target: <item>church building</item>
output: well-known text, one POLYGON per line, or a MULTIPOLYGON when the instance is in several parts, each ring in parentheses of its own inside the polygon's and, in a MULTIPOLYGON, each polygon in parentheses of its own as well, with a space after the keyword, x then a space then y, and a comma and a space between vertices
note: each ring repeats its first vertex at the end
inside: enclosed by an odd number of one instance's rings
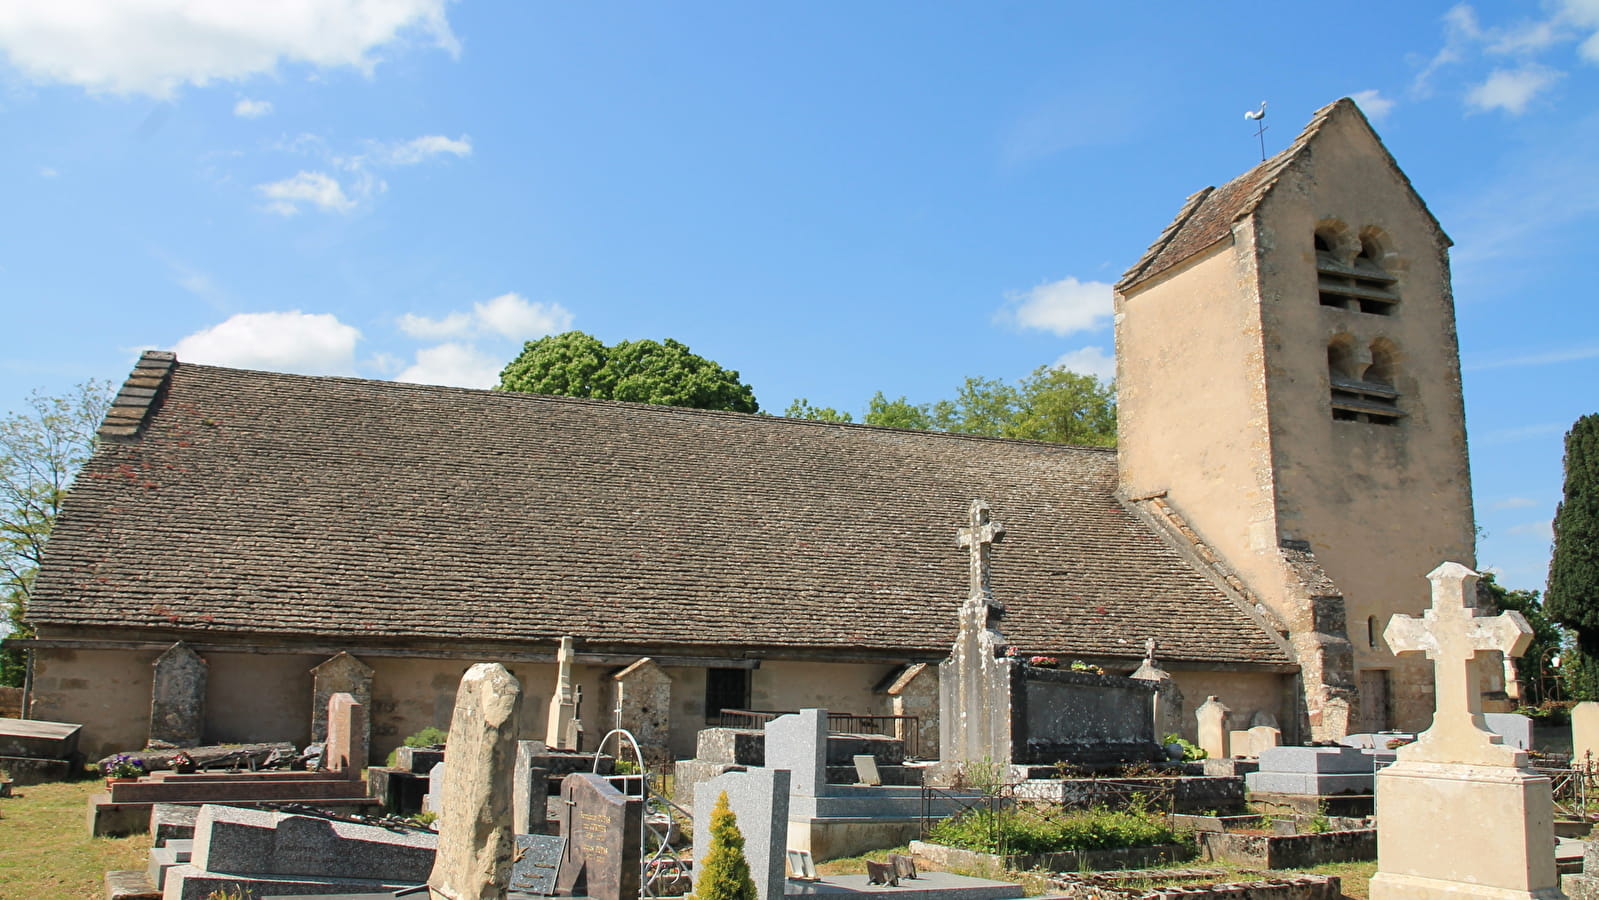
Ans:
POLYGON ((953 642, 969 565, 955 538, 976 498, 1007 531, 991 552, 992 586, 1012 651, 1133 672, 1150 640, 1187 701, 1186 736, 1194 737, 1193 708, 1213 694, 1232 709, 1236 728, 1272 719, 1291 741, 1426 724, 1432 707, 1429 663, 1392 655, 1380 637, 1389 616, 1428 606, 1427 572, 1446 559, 1473 565, 1473 525, 1447 238, 1352 101, 1322 108, 1291 147, 1224 186, 1199 191, 1115 288, 1120 441, 1114 450, 603 401, 225 369, 146 352, 118 397, 57 524, 30 608, 30 717, 86 723, 81 743, 91 755, 135 747, 164 732, 151 706, 175 657, 199 691, 195 739, 210 742, 319 739, 314 712, 333 672, 365 691, 376 758, 425 726, 447 727, 458 677, 474 661, 502 661, 524 684, 523 733, 543 738, 562 638, 572 637, 572 676, 588 741, 638 712, 632 680, 650 675, 659 753, 692 757, 696 731, 734 711, 824 707, 842 713, 915 716, 924 754, 937 749, 937 663, 953 642))

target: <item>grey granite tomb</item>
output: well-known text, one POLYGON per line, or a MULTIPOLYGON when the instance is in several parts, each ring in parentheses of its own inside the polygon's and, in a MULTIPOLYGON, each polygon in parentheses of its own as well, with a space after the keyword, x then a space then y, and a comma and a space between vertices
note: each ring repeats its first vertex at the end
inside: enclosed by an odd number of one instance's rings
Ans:
POLYGON ((710 848, 711 815, 720 795, 725 792, 745 842, 745 854, 760 900, 779 900, 784 894, 785 878, 785 854, 788 836, 790 773, 787 769, 755 768, 745 772, 729 772, 696 785, 694 793, 694 872, 698 871, 710 848))

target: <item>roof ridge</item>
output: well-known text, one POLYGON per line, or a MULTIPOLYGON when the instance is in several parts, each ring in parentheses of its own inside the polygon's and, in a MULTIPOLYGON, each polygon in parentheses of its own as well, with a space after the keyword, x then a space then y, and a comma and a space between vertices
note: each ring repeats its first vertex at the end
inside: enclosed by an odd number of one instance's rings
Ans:
POLYGON ((114 398, 96 434, 102 439, 127 440, 137 438, 161 392, 167 385, 177 362, 175 352, 148 350, 142 353, 130 375, 114 398))
MULTIPOLYGON (((474 395, 503 397, 515 402, 530 401, 627 408, 666 415, 679 414, 789 423, 809 427, 843 427, 909 434, 926 435, 939 438, 1016 443, 1114 454, 1115 448, 1034 439, 897 427, 860 422, 838 422, 804 419, 765 413, 749 413, 606 399, 502 390, 494 388, 472 388, 345 376, 310 375, 181 362, 169 351, 163 355, 183 369, 197 369, 294 379, 386 386, 395 389, 434 392, 463 392, 474 395)), ((148 355, 162 355, 152 350, 148 355)))

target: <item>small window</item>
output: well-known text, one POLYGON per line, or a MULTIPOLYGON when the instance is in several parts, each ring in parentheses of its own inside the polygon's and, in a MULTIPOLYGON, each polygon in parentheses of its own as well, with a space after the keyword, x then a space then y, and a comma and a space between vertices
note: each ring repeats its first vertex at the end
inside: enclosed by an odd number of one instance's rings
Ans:
POLYGON ((720 722, 724 710, 743 710, 750 706, 751 670, 739 668, 707 668, 706 673, 706 688, 705 711, 707 722, 714 724, 720 722))
POLYGON ((1395 288, 1397 279, 1386 271, 1381 261, 1386 254, 1374 231, 1345 249, 1331 226, 1322 226, 1314 235, 1318 282, 1318 298, 1320 305, 1375 315, 1393 315, 1399 301, 1395 288))
POLYGON ((1369 361, 1356 360, 1352 339, 1347 335, 1339 335, 1328 346, 1328 370, 1332 418, 1337 421, 1362 422, 1387 426, 1396 425, 1403 414, 1398 405, 1399 394, 1395 386, 1397 352, 1392 343, 1380 338, 1372 343, 1368 351, 1369 361))
POLYGON ((1379 624, 1376 616, 1370 616, 1367 621, 1368 639, 1368 643, 1369 647, 1374 649, 1378 648, 1379 624))

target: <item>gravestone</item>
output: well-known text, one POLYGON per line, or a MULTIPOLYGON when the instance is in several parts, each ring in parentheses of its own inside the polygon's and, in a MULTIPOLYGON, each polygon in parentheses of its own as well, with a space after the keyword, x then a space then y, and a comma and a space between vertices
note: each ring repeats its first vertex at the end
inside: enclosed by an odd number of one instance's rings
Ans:
POLYGON ((615 692, 614 728, 630 730, 647 757, 656 760, 669 759, 672 685, 671 678, 661 666, 649 657, 635 662, 613 676, 615 692))
POLYGON ((514 861, 509 886, 513 893, 528 896, 550 896, 555 893, 556 877, 564 850, 565 840, 560 836, 540 834, 517 834, 515 838, 517 851, 514 861))
POLYGON ((729 772, 696 785, 694 793, 694 873, 701 872, 703 859, 709 853, 711 816, 718 798, 725 793, 745 841, 744 851, 760 900, 781 900, 785 890, 784 867, 788 838, 789 798, 791 784, 790 771, 782 769, 757 768, 744 772, 729 772))
POLYGON ((1514 713, 1491 713, 1485 712, 1483 716, 1485 724, 1489 731, 1500 736, 1504 745, 1527 751, 1533 750, 1533 723, 1530 717, 1514 713))
POLYGON ((824 709, 805 709, 796 713, 780 716, 768 722, 765 728, 765 767, 769 769, 784 769, 792 773, 790 780, 792 793, 813 797, 822 795, 826 791, 827 733, 828 712, 824 709))
POLYGON ((643 800, 620 793, 605 777, 587 773, 573 773, 563 778, 560 815, 566 844, 555 890, 561 896, 586 896, 595 900, 634 900, 639 896, 641 869, 643 800))
POLYGON ((920 758, 939 759, 939 669, 930 663, 915 663, 907 666, 896 675, 885 691, 890 698, 892 715, 899 717, 916 717, 914 723, 904 718, 897 718, 894 723, 894 737, 911 749, 910 754, 920 758))
POLYGON ((1372 756, 1357 749, 1340 747, 1269 747, 1259 754, 1259 770, 1245 775, 1248 791, 1303 796, 1366 795, 1372 792, 1374 768, 1372 756))
MULTIPOLYGON (((1572 758, 1574 766, 1581 764, 1590 770, 1599 768, 1599 702, 1585 701, 1574 705, 1570 712, 1572 735, 1572 758)), ((1599 875, 1599 870, 1596 870, 1595 875, 1599 875)))
POLYGON ((1231 710, 1212 695, 1196 710, 1198 746, 1205 751, 1210 758, 1225 759, 1231 755, 1229 746, 1227 725, 1231 710))
POLYGON ((207 677, 207 665, 204 659, 187 644, 180 641, 168 648, 153 663, 149 740, 165 742, 180 747, 192 747, 201 745, 204 724, 207 677))
POLYGON ((853 755, 852 762, 857 774, 857 783, 869 786, 882 786, 882 780, 880 772, 876 764, 875 756, 870 755, 853 755))
POLYGON ((1158 665, 1155 658, 1156 642, 1152 637, 1145 641, 1145 657, 1138 669, 1132 673, 1131 678, 1153 684, 1157 689, 1152 702, 1152 717, 1157 738, 1172 734, 1182 735, 1183 731, 1184 698, 1173 677, 1158 665))
POLYGON ((327 725, 328 734, 323 757, 323 768, 332 771, 343 772, 349 780, 359 780, 368 760, 367 738, 369 734, 369 721, 366 708, 350 693, 335 693, 328 700, 327 725))
POLYGON ((483 897, 504 897, 510 875, 515 846, 511 824, 511 803, 505 786, 512 784, 516 755, 517 724, 522 698, 520 683, 501 664, 480 662, 467 670, 460 683, 448 738, 439 819, 438 856, 427 883, 434 900, 478 900, 483 897))
POLYGON ((567 636, 561 638, 558 651, 557 662, 558 669, 556 690, 550 701, 545 738, 548 747, 562 749, 579 749, 581 724, 578 720, 578 694, 572 680, 574 649, 573 637, 567 636))
POLYGON ((1268 725, 1255 725, 1247 731, 1249 738, 1252 755, 1257 757, 1267 750, 1281 745, 1281 731, 1276 727, 1268 725))
POLYGON ((1483 722, 1478 655, 1491 650, 1518 657, 1529 645, 1533 632, 1518 612, 1483 617, 1474 606, 1478 573, 1451 561, 1430 572, 1432 604, 1421 618, 1394 615, 1383 635, 1395 654, 1422 652, 1433 662, 1436 704, 1432 727, 1396 752, 1397 761, 1376 775, 1376 803, 1385 824, 1378 832, 1378 871, 1370 883, 1370 900, 1409 900, 1430 897, 1542 900, 1561 896, 1554 856, 1553 805, 1550 780, 1527 767, 1527 752, 1505 745, 1483 722), (1491 810, 1493 828, 1483 828, 1480 819, 1464 810, 1491 810))
POLYGON ((548 816, 549 769, 535 764, 547 752, 543 741, 518 741, 517 746, 517 756, 513 784, 513 831, 517 834, 543 833, 548 816))
MULTIPOLYGON (((328 740, 328 718, 329 702, 335 693, 348 693, 366 710, 371 710, 371 693, 373 669, 356 657, 344 652, 340 652, 311 669, 313 684, 311 742, 316 743, 328 740)), ((364 744, 370 745, 370 719, 362 738, 364 744)))
POLYGON ((949 658, 939 664, 940 713, 939 718, 940 760, 948 767, 1007 765, 1011 762, 1012 670, 1017 663, 1003 655, 1006 643, 997 625, 1005 610, 994 598, 990 583, 991 547, 1005 536, 1005 526, 991 521, 990 506, 981 500, 971 501, 967 526, 958 530, 957 543, 969 551, 970 594, 960 607, 959 632, 949 658))
POLYGON ((422 811, 432 813, 436 816, 440 815, 443 807, 442 801, 447 769, 445 762, 441 760, 429 770, 428 779, 428 789, 423 799, 422 806, 422 811))

